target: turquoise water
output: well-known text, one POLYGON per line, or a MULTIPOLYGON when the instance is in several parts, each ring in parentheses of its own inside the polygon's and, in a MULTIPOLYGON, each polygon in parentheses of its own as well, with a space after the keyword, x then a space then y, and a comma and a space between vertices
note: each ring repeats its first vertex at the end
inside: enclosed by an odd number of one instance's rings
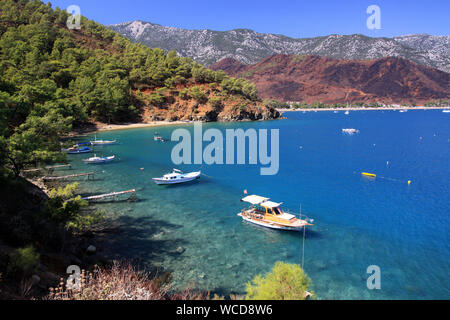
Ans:
MULTIPOLYGON (((303 213, 314 219, 315 226, 306 232, 304 268, 312 280, 315 293, 323 299, 450 299, 450 181, 450 116, 437 110, 417 111, 403 113, 388 111, 358 111, 347 115, 329 112, 287 113, 285 120, 252 123, 206 124, 203 128, 255 128, 280 129, 280 170, 277 176, 259 176, 259 166, 240 165, 204 166, 201 180, 192 184, 172 187, 157 187, 150 178, 160 176, 173 168, 170 157, 174 143, 153 142, 153 135, 156 131, 168 139, 175 127, 161 127, 107 132, 96 135, 98 139, 119 139, 119 145, 96 148, 97 154, 116 155, 120 160, 111 164, 89 167, 80 161, 87 155, 69 156, 74 169, 79 172, 97 171, 96 180, 88 183, 81 181, 82 192, 95 194, 137 188, 139 202, 107 203, 98 206, 107 211, 113 225, 119 225, 119 232, 110 234, 107 241, 113 255, 137 260, 144 266, 171 271, 175 282, 181 286, 192 286, 224 294, 244 292, 246 283, 259 273, 268 272, 276 261, 301 263, 303 235, 266 229, 245 223, 236 215, 245 205, 239 201, 245 188, 252 194, 259 194, 284 203, 285 207, 298 212, 301 204, 303 213), (381 290, 368 291, 366 268, 377 264, 381 269, 381 290), (341 134, 341 128, 358 128, 361 134, 350 136, 341 134), (364 178, 359 174, 363 171, 376 173, 380 177, 375 180, 364 178)), ((181 166, 185 171, 197 170, 199 166, 181 166)), ((183 125, 187 129, 192 130, 192 125, 183 125)))

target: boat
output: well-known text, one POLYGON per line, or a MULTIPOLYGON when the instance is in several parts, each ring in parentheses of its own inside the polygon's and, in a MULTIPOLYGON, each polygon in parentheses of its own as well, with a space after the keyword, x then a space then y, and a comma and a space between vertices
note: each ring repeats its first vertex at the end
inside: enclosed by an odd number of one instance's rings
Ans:
POLYGON ((154 139, 154 141, 157 141, 166 142, 167 140, 160 136, 155 136, 154 139))
POLYGON ((345 115, 349 115, 351 113, 347 110, 345 113, 345 115))
POLYGON ((242 199, 241 202, 246 202, 251 204, 248 209, 243 209, 238 215, 245 221, 261 226, 273 229, 292 231, 303 231, 304 227, 313 225, 306 220, 298 218, 294 215, 284 212, 281 206, 283 204, 273 202, 268 198, 256 195, 251 195, 242 199))
POLYGON ((95 135, 95 139, 94 141, 90 141, 90 144, 93 145, 109 145, 114 144, 118 141, 114 140, 97 140, 97 138, 95 135))
POLYGON ((166 185, 179 184, 188 182, 193 181, 197 179, 200 179, 201 173, 201 171, 197 172, 183 173, 181 170, 173 169, 173 172, 165 175, 163 177, 157 178, 153 178, 153 181, 158 185, 166 185))
POLYGON ((402 109, 398 112, 403 113, 407 112, 407 109, 402 109))
POLYGON ((445 109, 441 112, 446 113, 450 113, 450 109, 445 109))
POLYGON ((351 128, 347 129, 342 129, 342 132, 346 134, 352 135, 356 133, 359 133, 359 130, 351 128))
POLYGON ((73 146, 74 148, 78 148, 83 147, 90 146, 90 142, 81 142, 83 143, 78 143, 73 146))
POLYGON ((67 153, 70 154, 81 154, 88 153, 92 152, 92 149, 88 147, 79 148, 74 146, 74 147, 67 149, 62 149, 62 151, 67 153))
POLYGON ((362 172, 361 174, 366 177, 376 178, 377 176, 378 175, 370 173, 362 172))
POLYGON ((97 157, 95 154, 94 157, 92 157, 88 159, 83 160, 85 163, 90 164, 101 164, 110 162, 114 160, 115 158, 115 156, 105 157, 97 157))

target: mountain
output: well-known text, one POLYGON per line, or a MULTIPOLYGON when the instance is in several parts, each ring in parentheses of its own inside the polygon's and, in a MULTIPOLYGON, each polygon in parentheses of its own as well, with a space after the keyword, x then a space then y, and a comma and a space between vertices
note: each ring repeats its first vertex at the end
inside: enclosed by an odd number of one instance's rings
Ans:
POLYGON ((387 104, 400 103, 420 104, 431 100, 450 99, 450 74, 436 69, 418 64, 402 58, 390 57, 373 60, 344 60, 325 57, 306 55, 276 55, 264 59, 255 65, 245 65, 232 58, 224 59, 210 67, 215 70, 223 70, 233 76, 246 78, 256 84, 259 93, 263 98, 285 101, 300 101, 312 104, 317 101, 328 104, 354 102, 378 102, 387 104))
POLYGON ((353 35, 333 35, 311 38, 296 39, 281 35, 260 33, 247 29, 238 29, 229 31, 191 30, 164 26, 142 21, 135 21, 108 26, 113 30, 136 42, 142 43, 150 47, 163 49, 167 51, 174 50, 184 57, 190 57, 202 64, 211 65, 225 58, 233 58, 245 64, 254 64, 267 57, 278 54, 303 54, 323 56, 338 59, 355 60, 376 59, 391 56, 400 57, 445 71, 450 73, 450 36, 410 35, 392 38, 373 38, 357 34, 353 35))

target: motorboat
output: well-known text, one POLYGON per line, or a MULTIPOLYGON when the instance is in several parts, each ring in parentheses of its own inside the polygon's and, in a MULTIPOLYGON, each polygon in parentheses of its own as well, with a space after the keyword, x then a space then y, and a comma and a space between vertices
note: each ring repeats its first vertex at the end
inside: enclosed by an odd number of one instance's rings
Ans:
POLYGON ((97 157, 95 154, 94 157, 92 157, 88 159, 83 160, 85 163, 90 164, 102 164, 110 162, 114 160, 115 158, 115 156, 105 157, 97 157))
POLYGON ((273 229, 293 231, 302 231, 307 226, 313 226, 310 222, 304 219, 300 219, 292 214, 284 212, 281 206, 283 204, 273 202, 268 198, 256 195, 249 195, 240 201, 250 203, 250 207, 247 209, 243 209, 238 215, 245 221, 261 226, 273 229))
POLYGON ((188 182, 200 179, 201 175, 201 171, 197 172, 184 173, 180 170, 176 169, 173 169, 173 172, 165 175, 163 177, 157 178, 153 178, 153 181, 158 185, 164 185, 179 184, 188 182))

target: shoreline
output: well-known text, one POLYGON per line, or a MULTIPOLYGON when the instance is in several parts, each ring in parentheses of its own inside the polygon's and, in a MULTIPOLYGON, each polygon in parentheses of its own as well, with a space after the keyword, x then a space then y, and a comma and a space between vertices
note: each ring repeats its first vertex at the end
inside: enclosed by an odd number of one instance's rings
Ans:
POLYGON ((288 112, 301 112, 306 111, 306 112, 329 111, 383 111, 388 110, 386 111, 407 110, 440 110, 449 109, 449 107, 427 107, 421 106, 419 107, 372 107, 374 108, 369 107, 363 108, 365 107, 347 108, 307 108, 301 109, 303 108, 293 109, 277 109, 277 111, 281 113, 288 112))
MULTIPOLYGON (((103 132, 124 130, 144 128, 191 124, 196 121, 178 121, 162 121, 142 122, 136 123, 116 124, 94 123, 81 128, 78 128, 70 133, 68 137, 74 137, 82 135, 93 134, 99 132, 103 132)), ((279 113, 294 112, 307 112, 330 111, 388 111, 411 110, 439 110, 450 109, 447 107, 424 107, 388 107, 366 108, 361 107, 355 108, 316 108, 294 109, 276 109, 279 113)), ((278 119, 273 119, 276 120, 283 119, 283 116, 278 119)))
POLYGON ((190 121, 155 121, 153 122, 146 122, 119 124, 112 124, 96 123, 72 130, 69 135, 65 138, 77 137, 78 136, 92 134, 100 132, 116 131, 123 130, 144 128, 151 127, 171 126, 174 125, 190 124, 194 122, 190 121))

